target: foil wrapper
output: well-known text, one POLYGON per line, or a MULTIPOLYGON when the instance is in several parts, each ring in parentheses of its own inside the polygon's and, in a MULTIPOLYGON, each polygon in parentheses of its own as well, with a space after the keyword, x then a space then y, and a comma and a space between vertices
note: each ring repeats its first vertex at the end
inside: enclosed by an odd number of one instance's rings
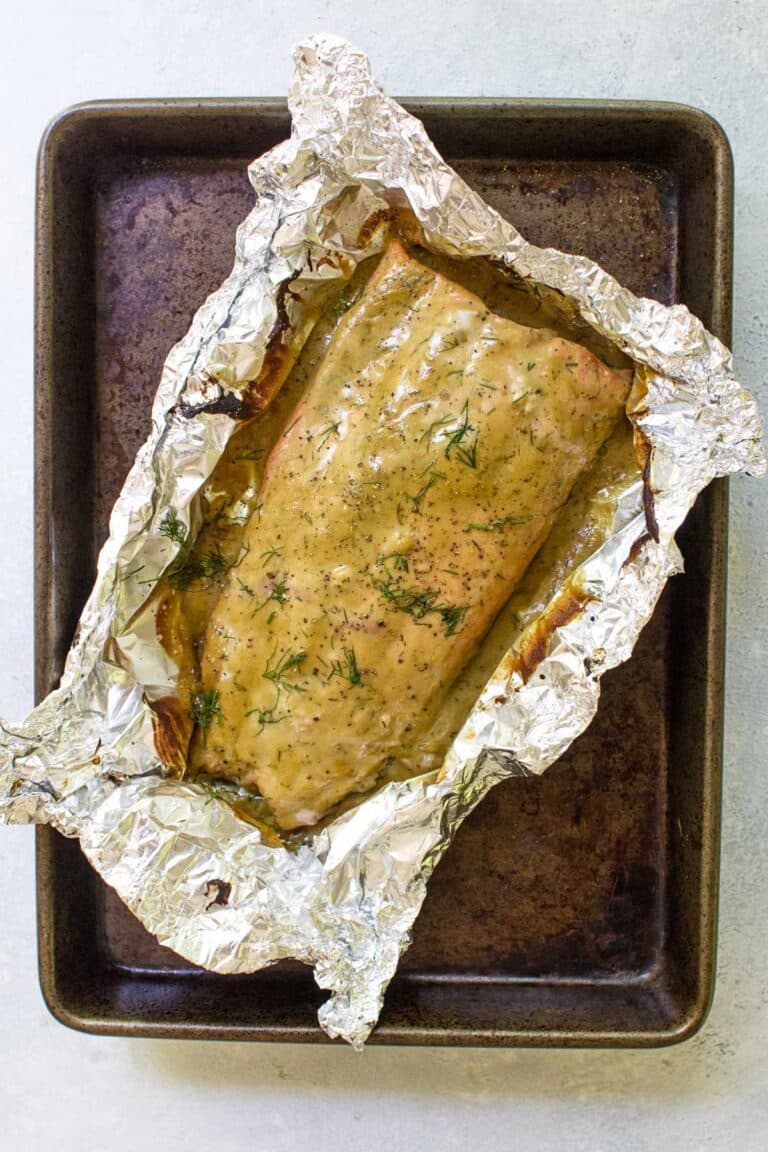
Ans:
POLYGON ((323 1029, 360 1047, 373 1027, 434 869, 464 817, 500 779, 543 772, 588 725, 598 706, 601 674, 628 657, 669 576, 682 567, 673 536, 700 491, 717 475, 765 471, 760 420, 754 399, 734 380, 730 352, 685 309, 637 298, 588 259, 530 245, 441 159, 420 123, 380 90, 362 53, 337 38, 317 35, 298 45, 290 94, 293 135, 249 166, 257 203, 237 232, 234 271, 197 313, 187 334, 168 356, 152 411, 152 432, 138 455, 111 516, 110 531, 60 686, 19 725, 0 724, 0 818, 10 822, 45 822, 78 839, 89 861, 159 941, 194 963, 223 974, 250 972, 289 956, 311 964, 318 984, 332 993, 319 1012, 323 1029), (175 669, 140 610, 148 583, 173 561, 174 547, 159 528, 171 508, 193 533, 200 522, 196 497, 237 426, 228 403, 259 373, 278 314, 280 285, 338 276, 378 250, 375 229, 366 243, 364 222, 401 207, 412 211, 430 248, 453 256, 488 256, 530 283, 553 289, 583 321, 623 350, 637 365, 630 415, 647 456, 644 485, 633 483, 618 499, 612 534, 572 577, 589 596, 589 606, 553 632, 535 675, 526 681, 503 659, 455 741, 440 772, 383 787, 294 850, 271 846, 225 802, 194 782, 167 777, 155 746, 150 702, 173 690, 175 669))

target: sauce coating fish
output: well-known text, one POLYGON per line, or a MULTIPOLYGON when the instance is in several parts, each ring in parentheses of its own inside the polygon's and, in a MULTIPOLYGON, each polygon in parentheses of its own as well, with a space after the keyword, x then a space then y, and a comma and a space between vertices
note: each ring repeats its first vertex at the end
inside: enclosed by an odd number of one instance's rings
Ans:
POLYGON ((266 464, 257 509, 244 533, 245 553, 228 575, 205 632, 201 662, 203 690, 216 707, 193 747, 192 767, 258 787, 284 829, 312 823, 350 793, 367 790, 392 762, 405 757, 415 772, 433 766, 419 761, 419 748, 452 685, 473 655, 549 533, 554 517, 622 414, 630 383, 630 372, 609 368, 584 348, 543 329, 531 329, 491 313, 479 297, 415 260, 395 240, 345 317, 266 464))

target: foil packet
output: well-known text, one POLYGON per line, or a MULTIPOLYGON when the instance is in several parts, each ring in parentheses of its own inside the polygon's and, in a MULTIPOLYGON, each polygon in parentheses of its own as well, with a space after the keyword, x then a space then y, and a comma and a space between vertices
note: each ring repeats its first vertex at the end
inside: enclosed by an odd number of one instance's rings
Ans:
POLYGON ((292 136, 250 165, 256 205, 237 232, 234 271, 197 313, 187 334, 168 356, 153 407, 150 436, 138 454, 113 511, 93 590, 85 607, 60 685, 18 726, 0 722, 0 818, 7 822, 45 822, 79 841, 89 861, 152 934, 187 960, 218 973, 250 973, 289 956, 313 966, 318 985, 332 993, 318 1013, 324 1031, 361 1047, 378 1019, 384 996, 425 896, 427 881, 465 816, 497 781, 544 772, 588 725, 598 706, 602 673, 627 659, 669 576, 682 569, 674 534, 699 493, 715 476, 766 470, 756 401, 733 378, 730 352, 685 309, 637 298, 588 259, 530 245, 443 162, 422 126, 374 83, 365 55, 338 38, 315 35, 297 47, 289 101, 293 119, 292 136), (160 754, 155 703, 174 692, 176 669, 159 644, 151 613, 142 610, 152 583, 173 563, 175 545, 160 528, 171 510, 192 536, 199 525, 199 493, 238 425, 238 415, 274 346, 282 319, 300 327, 286 284, 308 288, 345 275, 383 246, 380 222, 400 210, 413 214, 427 247, 448 257, 487 257, 537 290, 551 291, 576 320, 623 351, 636 365, 629 414, 646 470, 617 498, 611 533, 573 576, 583 594, 581 607, 549 630, 533 676, 523 676, 512 652, 502 660, 463 726, 439 772, 385 786, 292 849, 271 845, 220 793, 167 773, 160 754))

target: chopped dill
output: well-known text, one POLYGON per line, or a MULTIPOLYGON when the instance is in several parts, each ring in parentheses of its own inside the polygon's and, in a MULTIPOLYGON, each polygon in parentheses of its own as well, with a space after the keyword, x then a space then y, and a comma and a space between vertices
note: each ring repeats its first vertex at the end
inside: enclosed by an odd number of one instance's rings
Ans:
POLYGON ((282 607, 289 599, 288 591, 287 576, 275 577, 272 587, 268 595, 257 605, 253 609, 252 616, 254 615, 272 601, 282 607))
POLYGON ((436 610, 440 615, 443 621, 446 636, 452 636, 457 632, 462 623, 467 611, 467 606, 445 605, 437 608, 436 610))
POLYGON ((578 362, 569 360, 565 362, 564 366, 568 369, 574 368, 578 366, 578 362))
MULTIPOLYGON (((193 561, 190 556, 192 543, 188 538, 186 528, 176 515, 175 511, 170 510, 160 525, 160 532, 173 542, 179 545, 179 551, 166 572, 167 577, 172 587, 178 590, 185 589, 199 580, 206 588, 221 580, 230 567, 237 567, 242 562, 243 555, 234 566, 228 562, 218 544, 210 548, 200 559, 193 561)), ((248 551, 247 546, 244 555, 248 551)))
POLYGON ((446 479, 446 474, 435 471, 429 477, 422 486, 412 498, 413 509, 415 513, 420 513, 422 504, 425 498, 433 486, 441 480, 446 479))
POLYGON ((330 681, 335 675, 345 680, 352 686, 357 686, 363 684, 362 675, 359 670, 354 649, 350 647, 343 650, 344 655, 342 660, 333 660, 331 663, 331 671, 327 679, 330 681))
POLYGON ((173 565, 167 574, 171 584, 176 590, 185 589, 195 582, 200 582, 206 588, 220 581, 231 566, 217 544, 213 547, 198 560, 194 561, 188 558, 179 566, 173 565))
POLYGON ((263 454, 264 456, 265 448, 253 447, 237 454, 234 458, 235 461, 250 461, 259 459, 263 454))
POLYGON ((208 795, 205 804, 206 807, 211 805, 214 801, 223 798, 219 788, 216 784, 206 781, 202 783, 202 787, 208 795))
POLYGON ((175 510, 170 509, 164 518, 160 525, 160 533, 181 546, 187 544, 187 530, 184 524, 177 516, 175 510))
POLYGON ((287 582, 287 578, 283 576, 277 579, 274 583, 268 599, 274 601, 279 605, 283 605, 288 601, 287 582))
POLYGON ((303 688, 287 678, 290 673, 301 666, 306 658, 306 653, 303 649, 296 652, 286 651, 274 666, 272 662, 277 650, 277 644, 267 662, 266 668, 262 674, 263 678, 268 680, 275 684, 279 693, 280 689, 303 692, 303 688))
POLYGON ((378 562, 380 565, 384 565, 391 560, 396 571, 409 571, 409 563, 407 555, 403 553, 396 552, 382 556, 378 562))
POLYGON ((443 428, 454 421, 454 417, 448 416, 432 422, 420 437, 420 442, 431 442, 435 431, 443 428))
POLYGON ((262 559, 262 567, 265 567, 269 560, 280 555, 280 550, 273 548, 264 551, 260 555, 260 559, 262 559))
POLYGON ((325 428, 320 431, 317 435, 318 439, 318 448, 320 449, 324 448, 332 435, 337 434, 341 425, 341 421, 337 421, 330 424, 325 428))
POLYGON ((267 725, 276 724, 287 718, 289 713, 285 712, 276 716, 277 703, 271 708, 267 709, 255 708, 249 710, 245 713, 246 717, 255 716, 260 726, 256 735, 261 735, 267 725))
POLYGON ((167 575, 171 583, 175 587, 174 579, 184 568, 187 562, 191 546, 186 527, 176 514, 175 510, 170 509, 159 526, 161 534, 180 547, 167 571, 167 575))
POLYGON ((308 512, 301 512, 301 518, 307 522, 310 526, 314 526, 312 518, 308 512))
POLYGON ((468 401, 466 401, 459 417, 452 416, 444 417, 433 422, 420 437, 421 441, 431 441, 436 433, 439 438, 447 441, 445 451, 446 459, 452 459, 451 453, 454 452, 456 457, 460 462, 473 469, 477 467, 477 446, 478 438, 477 433, 471 443, 466 440, 475 429, 469 420, 468 401), (454 424, 458 424, 457 428, 450 428, 454 424))
POLYGON ((468 402, 466 402, 459 418, 461 422, 458 428, 452 431, 446 429, 440 434, 447 442, 445 453, 446 459, 451 459, 451 451, 454 450, 458 460, 470 468, 477 469, 477 444, 478 438, 477 433, 471 443, 466 443, 466 438, 476 429, 469 423, 468 402))
POLYGON ((199 693, 192 698, 191 714, 192 718, 203 731, 207 730, 214 717, 220 717, 221 713, 219 701, 219 691, 215 689, 199 693))
POLYGON ((373 580, 374 585, 385 600, 393 605, 396 610, 410 615, 418 621, 430 614, 436 614, 440 616, 445 627, 445 636, 451 636, 457 632, 467 611, 467 607, 440 603, 438 589, 420 589, 404 585, 397 577, 390 576, 385 580, 373 580))
POLYGON ((239 577, 237 577, 237 582, 243 592, 247 594, 251 598, 255 598, 255 593, 253 589, 248 585, 239 577))
POLYGON ((507 527, 530 523, 530 518, 522 518, 511 516, 504 517, 492 520, 486 523, 471 523, 466 527, 470 530, 489 532, 501 532, 507 527))
POLYGON ((528 362, 526 367, 529 372, 534 368, 536 367, 536 362, 528 362))

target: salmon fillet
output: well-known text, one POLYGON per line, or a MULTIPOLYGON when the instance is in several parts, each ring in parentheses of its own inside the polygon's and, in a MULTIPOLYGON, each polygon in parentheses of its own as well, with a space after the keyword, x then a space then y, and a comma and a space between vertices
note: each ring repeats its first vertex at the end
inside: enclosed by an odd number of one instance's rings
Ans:
POLYGON ((491 313, 480 298, 412 258, 397 241, 391 243, 368 284, 346 315, 266 464, 257 510, 245 531, 245 556, 229 573, 204 635, 201 661, 202 685, 212 706, 210 723, 197 734, 192 767, 236 779, 260 791, 285 830, 314 822, 349 794, 366 790, 429 729, 450 690, 549 533, 555 515, 623 413, 631 373, 609 368, 587 350, 545 329, 532 329, 491 313))

